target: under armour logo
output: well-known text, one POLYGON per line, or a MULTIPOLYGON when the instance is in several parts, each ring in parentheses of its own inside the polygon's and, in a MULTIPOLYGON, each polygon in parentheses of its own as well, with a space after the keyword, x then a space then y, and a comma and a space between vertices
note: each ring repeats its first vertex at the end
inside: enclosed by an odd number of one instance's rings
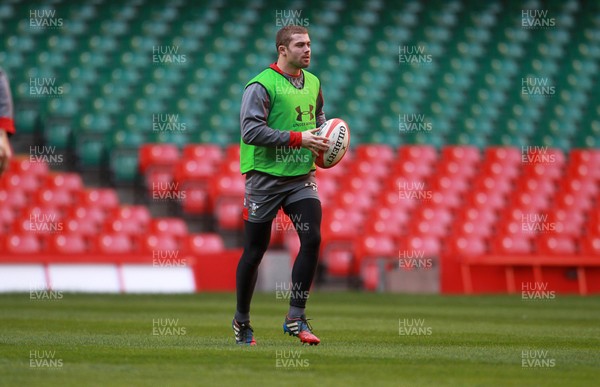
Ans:
POLYGON ((296 120, 299 121, 303 121, 302 117, 307 114, 309 115, 309 120, 314 120, 315 117, 313 111, 314 111, 314 107, 313 105, 309 105, 309 110, 303 111, 302 111, 300 106, 297 106, 295 109, 298 114, 296 120))

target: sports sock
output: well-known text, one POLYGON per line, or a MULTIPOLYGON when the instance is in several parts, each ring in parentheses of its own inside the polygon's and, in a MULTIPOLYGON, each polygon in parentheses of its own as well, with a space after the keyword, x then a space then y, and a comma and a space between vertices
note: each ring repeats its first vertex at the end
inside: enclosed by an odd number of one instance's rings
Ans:
POLYGON ((249 313, 241 313, 238 311, 236 311, 234 318, 240 324, 244 323, 248 323, 250 321, 250 317, 249 313))
POLYGON ((290 306, 289 309, 287 316, 288 318, 293 319, 303 317, 305 309, 305 308, 296 307, 294 306, 290 306))

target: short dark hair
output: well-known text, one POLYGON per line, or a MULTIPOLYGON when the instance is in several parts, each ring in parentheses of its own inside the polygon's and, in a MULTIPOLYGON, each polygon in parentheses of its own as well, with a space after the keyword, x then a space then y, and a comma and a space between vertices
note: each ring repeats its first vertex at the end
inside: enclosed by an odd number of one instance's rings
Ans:
POLYGON ((308 30, 304 27, 297 25, 289 25, 282 28, 277 32, 276 37, 276 49, 278 52, 278 47, 281 45, 288 47, 292 39, 292 35, 297 34, 308 34, 308 30))

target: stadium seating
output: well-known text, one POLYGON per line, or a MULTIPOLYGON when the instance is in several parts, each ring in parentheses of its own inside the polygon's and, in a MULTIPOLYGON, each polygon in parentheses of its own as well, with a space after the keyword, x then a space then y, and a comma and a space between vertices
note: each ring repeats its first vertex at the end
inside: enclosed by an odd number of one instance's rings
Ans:
MULTIPOLYGON (((322 81, 327 116, 345 118, 352 130, 352 150, 336 168, 316 172, 323 205, 322 262, 329 276, 361 276, 368 290, 381 287, 381 267, 392 271, 401 251, 417 251, 442 263, 441 289, 447 292, 514 291, 507 281, 483 283, 489 270, 526 266, 538 258, 592 262, 600 253, 600 188, 600 91, 596 86, 600 64, 598 2, 579 0, 547 4, 551 15, 562 20, 552 29, 523 29, 520 3, 509 1, 402 2, 383 0, 376 6, 319 0, 297 5, 305 8, 313 41, 313 71, 322 81), (521 87, 527 77, 547 81, 557 89, 555 94, 527 95, 521 87), (401 53, 420 49, 430 60, 406 64, 401 53), (419 124, 417 130, 408 130, 410 122, 419 124), (330 28, 334 23, 344 23, 344 28, 330 28)), ((11 78, 19 135, 53 148, 53 152, 75 157, 72 171, 65 172, 23 154, 14 159, 7 174, 0 179, 0 243, 11 255, 48 249, 61 255, 87 251, 125 255, 163 246, 202 251, 223 249, 217 235, 240 232, 244 181, 239 172, 239 110, 244 83, 275 59, 271 41, 277 28, 273 10, 282 6, 271 0, 246 3, 230 0, 203 3, 142 0, 118 5, 88 0, 52 4, 69 27, 45 32, 26 26, 30 4, 12 1, 0 7, 0 62, 11 78), (207 241, 189 231, 181 222, 152 217, 147 206, 121 203, 116 189, 141 182, 150 199, 175 202, 186 216, 208 216, 214 223, 207 241), (29 89, 31 79, 53 79, 65 89, 61 95, 34 96, 29 89), (166 64, 152 60, 157 46, 176 48, 186 61, 166 64), (81 176, 100 169, 104 187, 85 187, 81 176), (32 232, 31 214, 53 215, 51 221, 36 218, 38 232, 32 232), (45 230, 59 223, 66 228, 63 239, 45 230), (162 240, 157 234, 175 234, 162 240)), ((585 285, 565 284, 565 290, 594 290, 591 280, 585 285)), ((274 231, 273 243, 285 244, 284 238, 274 231)))

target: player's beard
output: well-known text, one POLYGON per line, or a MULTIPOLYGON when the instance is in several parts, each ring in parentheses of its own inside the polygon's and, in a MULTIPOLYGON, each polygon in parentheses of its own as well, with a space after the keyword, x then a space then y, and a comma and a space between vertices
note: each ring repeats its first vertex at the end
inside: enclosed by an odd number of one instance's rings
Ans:
POLYGON ((294 66, 300 69, 306 68, 309 67, 310 63, 310 57, 309 57, 307 62, 304 57, 305 56, 302 56, 292 63, 294 66))

